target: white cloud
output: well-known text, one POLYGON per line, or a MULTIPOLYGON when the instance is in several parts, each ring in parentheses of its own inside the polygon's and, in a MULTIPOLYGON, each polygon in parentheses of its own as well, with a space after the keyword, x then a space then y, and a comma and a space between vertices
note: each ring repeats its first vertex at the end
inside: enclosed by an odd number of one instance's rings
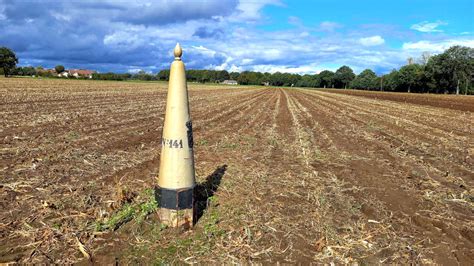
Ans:
MULTIPOLYGON (((474 47, 473 36, 458 36, 461 40, 452 41, 457 37, 440 35, 437 41, 426 39, 411 39, 400 48, 393 48, 385 44, 383 36, 392 40, 413 37, 413 33, 406 29, 403 36, 394 36, 394 29, 380 25, 374 25, 370 28, 362 26, 337 32, 342 25, 333 21, 324 21, 317 25, 310 27, 303 25, 304 21, 296 17, 288 17, 288 22, 297 26, 284 29, 262 30, 253 23, 268 22, 263 11, 266 5, 281 5, 281 1, 265 0, 261 1, 253 0, 227 0, 225 5, 228 10, 209 10, 202 8, 194 10, 192 14, 182 15, 177 21, 174 16, 185 5, 183 1, 176 1, 175 8, 163 9, 157 13, 150 12, 134 15, 131 21, 127 21, 126 15, 146 4, 146 0, 134 1, 131 7, 124 1, 108 1, 110 2, 88 3, 86 8, 74 0, 58 4, 40 5, 34 6, 43 10, 32 25, 25 22, 26 17, 23 6, 17 6, 16 15, 22 19, 16 23, 11 23, 3 28, 2 13, 4 9, 0 3, 0 42, 17 50, 23 61, 33 63, 49 60, 46 66, 63 63, 70 67, 83 62, 85 67, 100 66, 98 70, 113 71, 128 71, 132 72, 140 70, 152 71, 169 68, 169 64, 173 59, 172 50, 177 42, 181 43, 184 51, 183 60, 190 69, 225 69, 229 71, 253 70, 266 72, 317 73, 325 69, 335 70, 342 65, 349 65, 356 73, 370 67, 378 73, 391 70, 405 63, 407 57, 417 57, 424 51, 440 51, 456 44, 474 47), (200 28, 205 33, 219 32, 221 37, 217 40, 212 38, 201 38, 197 32, 200 28), (56 29, 61 29, 62 34, 50 30, 51 26, 56 29), (41 49, 33 49, 33 45, 41 49)), ((221 2, 212 0, 207 8, 220 6, 221 2)), ((150 10, 160 8, 160 4, 151 2, 150 10)), ((193 1, 194 5, 202 4, 202 1, 193 1)), ((431 30, 438 30, 435 25, 431 30)), ((164 0, 157 2, 163 4, 164 0)))
POLYGON ((423 22, 418 23, 411 26, 410 29, 412 29, 418 31, 427 33, 434 32, 442 32, 442 30, 438 29, 437 28, 442 25, 447 25, 447 23, 442 21, 438 21, 434 22, 423 21, 423 22))
POLYGON ((242 72, 243 70, 243 68, 239 66, 237 66, 233 64, 233 66, 232 64, 228 71, 231 72, 242 72))
POLYGON ((295 26, 300 27, 304 26, 303 25, 303 24, 300 18, 295 16, 292 16, 288 17, 288 23, 295 26))
POLYGON ((144 44, 144 40, 138 33, 122 31, 119 31, 112 34, 106 35, 105 35, 103 39, 103 44, 107 46, 110 46, 116 49, 131 50, 139 47, 144 44))
POLYGON ((5 11, 5 6, 0 6, 0 20, 6 20, 7 16, 6 18, 5 11))
POLYGON ((129 67, 128 71, 127 71, 128 73, 135 74, 143 70, 141 68, 129 67))
POLYGON ((375 46, 380 45, 385 43, 385 41, 381 36, 377 35, 375 36, 374 36, 362 38, 359 39, 359 43, 363 45, 364 46, 375 46))
POLYGON ((236 20, 241 22, 244 21, 248 21, 252 22, 261 19, 261 10, 264 6, 269 5, 274 5, 283 6, 283 5, 280 0, 264 0, 256 1, 240 0, 238 5, 237 6, 237 11, 232 18, 232 20, 236 20))
POLYGON ((202 46, 193 46, 188 50, 191 52, 198 53, 207 56, 212 57, 216 55, 216 51, 210 49, 202 46))
POLYGON ((54 17, 56 20, 69 22, 70 20, 71 22, 71 16, 69 16, 64 14, 58 13, 60 12, 51 11, 50 13, 52 17, 54 17))
POLYGON ((474 39, 461 39, 457 40, 451 39, 452 40, 433 41, 429 41, 425 40, 416 42, 410 42, 404 43, 402 47, 404 51, 405 50, 410 50, 425 51, 439 53, 437 52, 442 52, 452 46, 457 45, 472 47, 474 47, 474 39))
POLYGON ((316 64, 307 64, 309 65, 305 65, 294 67, 290 67, 278 65, 256 65, 252 67, 253 71, 274 73, 277 72, 285 73, 300 74, 313 74, 318 73, 323 70, 322 69, 321 67, 316 64))
POLYGON ((318 31, 332 32, 336 30, 337 28, 341 28, 343 26, 340 24, 335 22, 327 21, 322 21, 317 28, 318 31))

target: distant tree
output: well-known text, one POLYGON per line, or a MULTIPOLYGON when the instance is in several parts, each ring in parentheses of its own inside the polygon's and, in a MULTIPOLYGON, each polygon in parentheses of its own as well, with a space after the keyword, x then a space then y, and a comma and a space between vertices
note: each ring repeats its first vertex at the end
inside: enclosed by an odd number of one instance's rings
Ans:
MULTIPOLYGON (((169 79, 170 74, 170 70, 161 70, 157 75, 157 79, 159 80, 163 80, 168 81, 169 79)), ((187 72, 191 72, 191 73, 193 72, 189 71, 187 72)))
POLYGON ((431 57, 431 54, 428 52, 423 52, 419 59, 418 60, 419 64, 425 66, 428 62, 431 57))
POLYGON ((355 77, 355 75, 353 71, 350 67, 346 66, 342 66, 335 72, 334 79, 334 84, 336 88, 346 88, 355 77))
POLYGON ((241 73, 236 72, 232 72, 228 75, 230 75, 230 79, 235 80, 237 80, 240 74, 241 73))
POLYGON ((24 67, 19 67, 12 71, 11 70, 11 74, 23 76, 31 76, 36 75, 36 70, 31 66, 28 66, 24 67))
POLYGON ((229 74, 226 70, 222 70, 221 72, 220 70, 217 76, 217 80, 220 82, 225 81, 223 80, 228 80, 230 79, 230 75, 229 74))
POLYGON ((205 83, 210 81, 210 79, 209 70, 204 70, 199 73, 201 73, 200 77, 198 81, 202 83, 205 83))
POLYGON ((14 70, 18 62, 18 58, 17 58, 15 53, 10 49, 6 47, 0 47, 0 68, 2 68, 5 77, 9 76, 10 72, 14 70))
POLYGON ((268 72, 265 72, 261 78, 262 83, 264 83, 264 82, 269 84, 270 83, 270 79, 272 74, 268 72))
POLYGON ((243 85, 249 85, 251 81, 251 76, 249 71, 245 71, 241 73, 240 74, 237 79, 238 84, 243 85))
POLYGON ((447 59, 446 65, 452 69, 452 77, 453 81, 456 85, 456 94, 460 94, 460 86, 467 81, 468 83, 474 72, 474 48, 459 46, 454 46, 443 52, 447 55, 447 59))
POLYGON ((365 70, 355 77, 355 78, 351 83, 351 87, 356 89, 360 89, 371 90, 375 89, 378 87, 376 74, 371 70, 369 69, 365 69, 365 70))
POLYGON ((297 87, 319 87, 320 85, 320 81, 318 75, 303 75, 295 85, 297 87))
POLYGON ((406 91, 411 92, 414 90, 414 92, 422 92, 423 88, 423 82, 424 70, 422 66, 418 64, 411 64, 409 65, 404 66, 399 70, 398 75, 398 86, 404 88, 406 88, 406 91))
POLYGON ((382 76, 383 88, 384 91, 397 91, 399 88, 398 73, 399 72, 395 69, 388 74, 382 76))
POLYGON ((132 74, 128 73, 122 73, 124 74, 116 73, 109 72, 107 73, 93 73, 92 75, 92 79, 97 80, 113 80, 120 81, 127 80, 131 78, 132 78, 132 74))
POLYGON ((320 81, 320 86, 325 88, 329 88, 334 86, 334 72, 328 70, 324 70, 318 74, 320 81))
POLYGON ((24 74, 30 76, 36 75, 37 74, 35 68, 31 66, 28 66, 23 68, 24 70, 24 74))
POLYGON ((291 86, 293 79, 291 75, 292 74, 278 72, 274 72, 270 77, 269 81, 271 85, 276 86, 291 86))
POLYGON ((265 77, 263 73, 257 72, 249 71, 245 71, 241 73, 240 74, 237 78, 237 82, 242 85, 261 85, 265 77))
POLYGON ((460 86, 464 83, 469 83, 471 76, 474 71, 474 48, 467 47, 461 46, 453 46, 447 50, 438 58, 437 62, 435 62, 439 64, 439 71, 444 72, 445 77, 449 76, 449 90, 454 92, 454 88, 456 88, 455 91, 458 95, 460 91, 460 86))
POLYGON ((144 70, 141 70, 134 75, 131 77, 134 79, 146 81, 154 80, 156 77, 150 74, 145 72, 144 70))
POLYGON ((60 74, 61 73, 65 71, 65 67, 62 65, 58 65, 54 67, 56 68, 55 69, 56 73, 60 74))

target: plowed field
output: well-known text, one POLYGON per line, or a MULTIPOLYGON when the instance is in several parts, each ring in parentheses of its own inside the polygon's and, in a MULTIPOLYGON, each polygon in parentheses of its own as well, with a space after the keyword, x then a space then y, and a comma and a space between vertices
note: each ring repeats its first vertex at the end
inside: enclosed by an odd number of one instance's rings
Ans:
POLYGON ((182 232, 160 226, 153 212, 147 216, 145 204, 158 172, 167 83, 108 82, 9 78, 0 80, 0 262, 45 263, 68 263, 93 261, 99 263, 167 262, 174 263, 220 263, 225 262, 298 263, 402 263, 474 264, 474 113, 468 109, 474 105, 474 96, 450 96, 449 101, 460 99, 461 105, 427 104, 422 96, 410 95, 411 100, 379 99, 360 93, 349 95, 326 91, 262 87, 252 88, 209 86, 190 84, 190 105, 194 129, 197 186, 207 193, 198 198, 200 217, 192 231, 182 232), (131 206, 140 206, 140 210, 118 223, 110 222, 128 211, 131 206))

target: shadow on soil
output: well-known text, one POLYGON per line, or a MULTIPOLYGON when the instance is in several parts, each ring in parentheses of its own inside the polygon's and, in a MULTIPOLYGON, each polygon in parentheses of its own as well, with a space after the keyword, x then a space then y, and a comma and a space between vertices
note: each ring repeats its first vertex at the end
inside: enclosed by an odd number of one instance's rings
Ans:
POLYGON ((221 181, 227 169, 227 165, 223 165, 218 167, 214 172, 207 176, 206 181, 203 182, 196 185, 194 193, 195 193, 195 211, 196 219, 193 220, 197 223, 202 216, 204 212, 209 206, 209 198, 211 198, 219 188, 221 181))

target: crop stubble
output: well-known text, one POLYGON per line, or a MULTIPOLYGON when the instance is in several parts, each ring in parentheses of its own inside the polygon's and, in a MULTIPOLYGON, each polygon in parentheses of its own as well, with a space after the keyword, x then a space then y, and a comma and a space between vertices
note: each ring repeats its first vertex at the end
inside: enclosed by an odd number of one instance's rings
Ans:
POLYGON ((374 99, 373 93, 348 95, 325 91, 275 88, 233 88, 190 84, 190 102, 194 127, 197 182, 202 182, 218 168, 225 171, 215 194, 218 204, 208 207, 192 232, 177 235, 170 229, 150 232, 142 229, 155 226, 151 219, 142 224, 131 221, 112 233, 95 232, 94 223, 108 218, 125 204, 117 195, 117 187, 125 188, 132 203, 143 190, 153 186, 158 169, 166 91, 164 83, 140 83, 15 79, 0 79, 1 136, 0 195, 2 212, 0 216, 0 261, 72 263, 84 259, 78 241, 85 246, 96 261, 133 261, 152 260, 156 257, 172 262, 258 261, 263 262, 344 262, 453 263, 472 264, 474 255, 473 206, 474 197, 473 184, 473 113, 465 109, 474 105, 472 98, 459 96, 463 105, 438 103, 432 99, 416 104, 416 96, 401 95, 402 100, 410 96, 410 102, 374 99), (208 233, 211 216, 220 233, 208 233), (191 245, 176 241, 191 239, 191 245))

